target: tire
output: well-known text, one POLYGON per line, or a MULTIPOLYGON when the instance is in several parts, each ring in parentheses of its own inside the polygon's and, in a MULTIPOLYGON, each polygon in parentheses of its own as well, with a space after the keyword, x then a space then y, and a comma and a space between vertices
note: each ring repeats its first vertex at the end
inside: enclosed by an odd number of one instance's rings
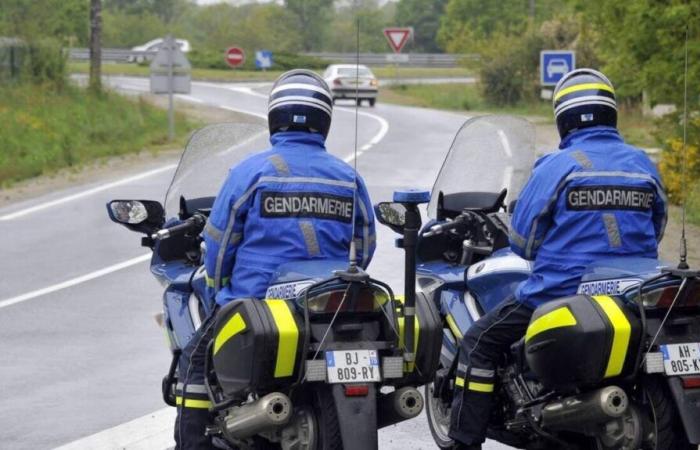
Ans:
POLYGON ((698 448, 687 441, 686 434, 671 393, 666 381, 660 377, 650 377, 644 380, 643 385, 649 404, 645 413, 649 413, 656 416, 656 450, 687 450, 698 448))
POLYGON ((376 102, 376 99, 372 98, 370 99, 369 100, 369 105, 370 107, 374 107, 376 102))
POLYGON ((433 387, 433 383, 425 385, 424 395, 426 407, 426 413, 431 434, 436 445, 441 449, 449 449, 453 447, 455 442, 448 436, 450 420, 450 408, 439 398, 434 398, 432 393, 433 387))
POLYGON ((317 426, 317 435, 316 450, 343 450, 342 438, 336 408, 330 385, 321 385, 317 388, 313 389, 313 402, 312 406, 317 426))
POLYGON ((362 99, 358 98, 357 100, 356 98, 356 103, 358 107, 361 106, 362 102, 362 99))

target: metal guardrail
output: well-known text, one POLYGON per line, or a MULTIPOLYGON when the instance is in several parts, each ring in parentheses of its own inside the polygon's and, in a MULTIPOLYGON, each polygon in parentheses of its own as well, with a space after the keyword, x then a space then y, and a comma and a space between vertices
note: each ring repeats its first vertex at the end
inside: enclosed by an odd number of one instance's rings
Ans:
MULTIPOLYGON (((458 67, 463 60, 479 60, 479 54, 436 54, 414 53, 397 54, 389 53, 361 53, 359 57, 361 64, 376 66, 392 65, 398 63, 403 66, 418 67, 458 67)), ((128 49, 102 48, 102 60, 106 62, 130 62, 151 61, 157 52, 151 51, 136 51, 128 49)), ((314 57, 333 63, 340 63, 351 64, 356 62, 356 55, 351 53, 337 53, 313 52, 303 54, 314 57)), ((89 61, 89 48, 70 48, 68 51, 69 59, 79 61, 89 61)))
MULTIPOLYGON (((398 62, 401 66, 422 67, 458 67, 463 60, 479 60, 479 54, 437 54, 415 53, 396 54, 392 53, 360 53, 359 58, 360 64, 375 66, 379 66, 392 65, 398 62)), ((313 52, 304 54, 331 62, 346 64, 352 64, 356 62, 357 54, 347 53, 322 53, 313 52)))

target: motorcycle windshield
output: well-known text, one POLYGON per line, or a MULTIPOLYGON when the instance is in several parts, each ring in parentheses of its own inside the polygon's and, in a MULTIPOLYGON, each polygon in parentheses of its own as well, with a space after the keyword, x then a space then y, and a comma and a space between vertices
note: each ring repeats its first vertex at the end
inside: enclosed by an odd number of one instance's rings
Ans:
POLYGON ((438 198, 441 191, 444 195, 465 192, 499 192, 504 188, 508 189, 506 204, 517 198, 529 176, 535 161, 535 127, 525 119, 502 115, 489 115, 471 118, 463 125, 456 135, 433 187, 428 208, 428 216, 436 219, 438 198))
POLYGON ((216 196, 230 169, 250 154, 269 147, 267 127, 258 124, 244 123, 225 123, 209 125, 194 132, 188 141, 165 197, 165 204, 166 219, 178 217, 181 196, 188 200, 198 198, 216 196))

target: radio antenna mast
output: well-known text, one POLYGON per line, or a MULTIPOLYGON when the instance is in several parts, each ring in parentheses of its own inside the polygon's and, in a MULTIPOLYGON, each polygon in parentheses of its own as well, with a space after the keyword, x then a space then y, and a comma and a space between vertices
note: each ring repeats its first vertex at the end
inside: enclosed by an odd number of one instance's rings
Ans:
POLYGON ((680 244, 680 259, 678 269, 685 270, 690 269, 687 260, 686 222, 687 192, 685 188, 687 180, 687 122, 688 118, 687 111, 687 89, 688 67, 688 49, 689 27, 686 23, 685 43, 684 82, 684 100, 683 123, 682 167, 682 176, 681 183, 683 187, 682 208, 682 228, 680 244))
MULTIPOLYGON (((357 169, 358 163, 357 158, 358 136, 358 128, 359 106, 360 102, 359 95, 359 73, 360 23, 359 14, 357 14, 356 35, 356 62, 355 85, 355 111, 354 134, 354 152, 353 156, 354 166, 354 174, 353 207, 353 215, 354 217, 357 206, 358 174, 357 169)), ((357 251, 355 239, 356 225, 356 221, 353 216, 351 241, 349 256, 350 272, 356 271, 357 267, 357 251)), ((356 4, 356 14, 357 12, 357 2, 356 4)))

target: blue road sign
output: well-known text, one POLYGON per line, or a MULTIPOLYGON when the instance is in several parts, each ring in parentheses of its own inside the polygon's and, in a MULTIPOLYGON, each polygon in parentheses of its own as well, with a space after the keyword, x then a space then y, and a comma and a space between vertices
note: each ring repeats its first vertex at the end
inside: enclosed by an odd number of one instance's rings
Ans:
POLYGON ((255 54, 255 64, 258 69, 268 69, 272 67, 273 63, 273 56, 271 51, 267 50, 258 50, 255 54))
POLYGON ((567 73, 575 69, 575 51, 567 51, 543 50, 540 54, 540 75, 541 85, 546 86, 553 86, 567 73))

